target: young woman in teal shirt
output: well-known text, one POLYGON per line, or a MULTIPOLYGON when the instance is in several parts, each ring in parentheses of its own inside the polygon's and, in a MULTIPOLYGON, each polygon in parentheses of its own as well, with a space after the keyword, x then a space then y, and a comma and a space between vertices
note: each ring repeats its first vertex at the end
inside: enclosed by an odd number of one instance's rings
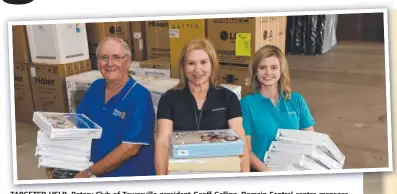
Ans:
POLYGON ((250 150, 251 171, 272 171, 264 162, 264 158, 265 152, 269 149, 271 142, 275 140, 276 134, 278 129, 304 130, 313 131, 315 122, 305 101, 301 94, 292 91, 291 86, 287 61, 284 54, 278 47, 271 45, 266 45, 257 51, 254 56, 250 69, 252 74, 252 86, 256 91, 244 97, 241 101, 243 120, 243 126, 245 130, 250 150))

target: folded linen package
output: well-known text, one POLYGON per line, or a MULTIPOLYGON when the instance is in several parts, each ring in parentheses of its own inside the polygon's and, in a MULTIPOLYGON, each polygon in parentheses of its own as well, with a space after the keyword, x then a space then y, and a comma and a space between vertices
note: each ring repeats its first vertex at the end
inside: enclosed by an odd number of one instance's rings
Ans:
POLYGON ((172 158, 169 160, 168 169, 171 172, 239 172, 240 170, 240 158, 237 156, 228 156, 227 157, 223 157, 201 158, 179 159, 172 159, 172 158))
POLYGON ((342 169, 343 165, 334 160, 333 158, 328 155, 322 150, 314 144, 302 144, 294 142, 277 141, 273 141, 269 149, 269 152, 280 152, 294 154, 304 154, 313 160, 324 166, 329 169, 342 169))
POLYGON ((51 139, 83 139, 87 138, 94 139, 99 139, 102 134, 102 128, 98 125, 90 120, 89 118, 82 114, 68 113, 43 112, 34 112, 33 118, 33 122, 51 139))
POLYGON ((90 162, 84 162, 70 161, 62 159, 40 156, 38 162, 38 167, 41 168, 57 168, 70 170, 75 171, 82 171, 88 169, 94 163, 90 162))
POLYGON ((174 132, 172 136, 172 158, 176 159, 199 158, 217 157, 234 156, 243 155, 243 142, 239 136, 231 129, 223 129, 221 130, 192 131, 174 132))
POLYGON ((327 134, 325 134, 317 132, 297 130, 281 129, 279 129, 276 136, 276 140, 279 141, 289 142, 293 142, 301 144, 311 145, 314 144, 325 153, 336 161, 341 165, 343 166, 344 165, 345 157, 343 154, 327 134))
POLYGON ((91 149, 91 140, 90 138, 72 139, 50 139, 42 130, 38 130, 37 135, 37 145, 43 147, 64 148, 70 150, 72 150, 78 152, 87 152, 89 153, 91 149))
POLYGON ((272 165, 273 164, 288 164, 297 165, 302 168, 308 170, 326 170, 328 169, 324 166, 315 161, 306 155, 305 154, 297 153, 277 152, 271 152, 267 151, 264 157, 264 163, 272 165))

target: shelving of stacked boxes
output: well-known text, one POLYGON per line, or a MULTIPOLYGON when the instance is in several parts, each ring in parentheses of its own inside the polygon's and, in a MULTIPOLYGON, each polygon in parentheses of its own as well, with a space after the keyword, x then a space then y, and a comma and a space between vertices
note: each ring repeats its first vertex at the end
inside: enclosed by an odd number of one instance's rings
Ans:
MULTIPOLYGON (((151 92, 155 112, 157 109, 158 101, 163 93, 177 84, 179 80, 178 63, 180 52, 187 41, 202 38, 207 38, 213 43, 220 61, 220 79, 222 86, 234 92, 240 99, 250 92, 250 77, 248 67, 252 55, 262 46, 266 44, 275 44, 285 51, 286 25, 287 17, 253 17, 249 18, 231 18, 146 21, 73 24, 13 26, 14 54, 15 107, 17 120, 31 122, 34 111, 43 112, 75 113, 77 107, 91 83, 102 77, 98 70, 95 52, 99 42, 106 37, 117 37, 123 39, 131 47, 132 60, 129 74, 151 92)), ((197 162, 203 158, 191 158, 175 157, 178 141, 177 137, 172 143, 173 154, 170 160, 170 173, 199 172, 229 171, 233 172, 237 171, 236 154, 241 149, 238 145, 233 156, 222 155, 209 157, 207 161, 211 163, 230 163, 235 165, 229 168, 217 167, 218 169, 197 166, 197 162)), ((42 143, 50 140, 43 140, 43 132, 39 130, 38 137, 42 143)), ((223 137, 221 133, 212 138, 223 137)), ((217 145, 213 143, 203 147, 217 145)))

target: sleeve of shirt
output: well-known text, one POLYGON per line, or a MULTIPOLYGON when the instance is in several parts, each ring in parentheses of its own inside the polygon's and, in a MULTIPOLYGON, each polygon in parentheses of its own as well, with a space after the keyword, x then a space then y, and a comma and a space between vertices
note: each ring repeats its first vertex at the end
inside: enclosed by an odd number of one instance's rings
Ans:
POLYGON ((134 99, 128 112, 126 112, 125 118, 127 123, 125 128, 123 129, 122 142, 125 143, 136 144, 149 145, 151 141, 149 139, 154 137, 154 110, 152 101, 151 96, 149 92, 145 92, 144 94, 134 99), (136 99, 139 99, 140 101, 136 103, 136 99))
POLYGON ((237 95, 231 92, 228 105, 228 120, 238 117, 240 117, 242 116, 241 107, 240 101, 238 100, 237 95))
POLYGON ((243 101, 241 101, 241 105, 243 121, 243 127, 247 136, 251 136, 251 135, 252 123, 251 125, 252 120, 251 113, 250 113, 248 104, 243 101))
POLYGON ((173 120, 173 102, 170 95, 172 93, 170 92, 165 92, 161 97, 159 101, 157 112, 157 119, 166 119, 173 120))
POLYGON ((315 123, 315 121, 305 100, 301 95, 300 102, 300 107, 301 109, 299 121, 299 128, 302 129, 310 127, 314 125, 315 123))

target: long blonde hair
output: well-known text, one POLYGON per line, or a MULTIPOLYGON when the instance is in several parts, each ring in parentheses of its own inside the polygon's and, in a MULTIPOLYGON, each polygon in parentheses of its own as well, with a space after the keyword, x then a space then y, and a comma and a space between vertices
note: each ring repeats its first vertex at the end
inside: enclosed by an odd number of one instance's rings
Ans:
POLYGON ((280 78, 278 82, 278 88, 281 96, 285 97, 285 99, 289 100, 291 96, 291 82, 290 80, 288 64, 286 58, 284 54, 277 46, 271 45, 266 45, 261 48, 254 54, 252 63, 250 68, 252 77, 251 78, 252 87, 256 92, 260 92, 261 86, 258 80, 257 79, 257 72, 259 63, 264 59, 270 57, 274 56, 277 57, 280 63, 280 69, 281 73, 280 78))
POLYGON ((187 85, 187 75, 185 74, 184 67, 186 61, 186 57, 189 53, 190 51, 195 50, 203 50, 208 54, 212 67, 212 69, 210 77, 210 84, 215 87, 217 88, 220 84, 219 79, 219 62, 217 57, 216 52, 212 44, 209 40, 205 39, 196 39, 198 40, 193 40, 186 43, 180 54, 179 63, 179 74, 180 82, 176 85, 174 89, 180 90, 185 88, 187 85))

